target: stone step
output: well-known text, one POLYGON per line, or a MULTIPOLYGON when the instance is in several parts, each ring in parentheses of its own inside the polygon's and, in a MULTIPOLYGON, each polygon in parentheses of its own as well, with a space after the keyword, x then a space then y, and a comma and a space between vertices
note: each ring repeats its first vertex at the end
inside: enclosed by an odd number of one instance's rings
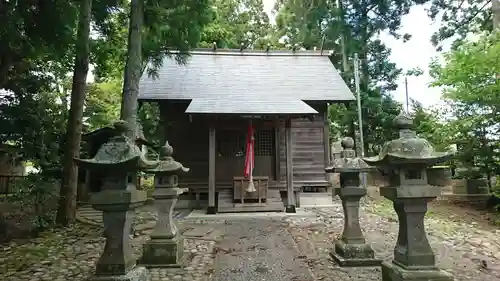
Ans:
POLYGON ((235 204, 232 206, 219 206, 218 208, 218 212, 221 213, 227 213, 248 212, 283 212, 284 210, 284 205, 282 204, 266 204, 250 203, 246 203, 244 204, 235 204))

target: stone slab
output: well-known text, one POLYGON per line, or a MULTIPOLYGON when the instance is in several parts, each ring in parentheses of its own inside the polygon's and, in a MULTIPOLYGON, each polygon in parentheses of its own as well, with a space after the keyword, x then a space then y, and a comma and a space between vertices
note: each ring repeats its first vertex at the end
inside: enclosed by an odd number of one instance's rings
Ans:
POLYGON ((452 281, 454 280, 453 276, 443 271, 436 269, 432 270, 421 270, 423 269, 416 270, 406 269, 399 266, 391 262, 382 262, 382 281, 452 281))
POLYGON ((330 254, 331 258, 339 265, 343 267, 369 267, 380 266, 382 261, 378 259, 372 259, 366 258, 368 259, 358 258, 345 258, 336 253, 332 251, 330 254))
POLYGON ((212 215, 208 215, 202 210, 193 210, 186 218, 187 220, 194 219, 204 219, 202 220, 214 219, 218 220, 223 219, 238 219, 269 218, 279 218, 291 216, 316 217, 316 214, 313 212, 297 209, 297 213, 273 212, 263 212, 241 213, 219 213, 212 215))
POLYGON ((130 271, 125 275, 113 276, 104 276, 100 275, 100 276, 95 275, 86 280, 89 281, 150 281, 151 279, 149 272, 145 267, 136 267, 130 271))

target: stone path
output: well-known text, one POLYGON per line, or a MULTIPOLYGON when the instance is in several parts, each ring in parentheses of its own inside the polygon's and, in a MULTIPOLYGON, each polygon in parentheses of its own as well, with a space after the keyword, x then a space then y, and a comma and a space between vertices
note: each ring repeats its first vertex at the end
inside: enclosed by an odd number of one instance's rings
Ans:
POLYGON ((245 220, 235 220, 227 221, 224 225, 224 238, 217 247, 217 267, 214 280, 221 281, 260 281, 264 280, 275 281, 311 281, 315 280, 311 273, 305 260, 300 258, 301 255, 297 248, 291 235, 287 230, 287 224, 275 219, 247 219, 245 220))
MULTIPOLYGON (((185 253, 188 260, 184 269, 154 269, 150 271, 153 281, 186 280, 242 281, 246 280, 267 281, 281 280, 300 281, 352 281, 381 280, 380 268, 340 268, 331 261, 328 255, 332 242, 342 231, 343 220, 340 202, 335 200, 331 207, 310 208, 309 216, 299 216, 237 219, 218 216, 212 219, 193 219, 185 218, 179 221, 179 228, 186 238, 185 253)), ((104 245, 101 228, 80 224, 74 227, 47 232, 38 238, 27 241, 15 241, 0 247, 0 281, 40 281, 44 280, 57 281, 69 280, 80 281, 86 280, 91 274, 104 245)), ((455 280, 500 281, 500 230, 481 226, 473 222, 453 221, 446 217, 438 216, 431 212, 426 221, 430 242, 437 255, 439 266, 455 276, 455 280)), ((368 202, 363 204, 361 223, 368 241, 372 243, 377 256, 386 260, 391 260, 398 227, 394 212, 389 204, 368 202)), ((139 209, 132 241, 137 258, 142 247, 155 223, 155 214, 148 207, 139 209)), ((98 225, 100 220, 94 219, 94 224, 98 225)))

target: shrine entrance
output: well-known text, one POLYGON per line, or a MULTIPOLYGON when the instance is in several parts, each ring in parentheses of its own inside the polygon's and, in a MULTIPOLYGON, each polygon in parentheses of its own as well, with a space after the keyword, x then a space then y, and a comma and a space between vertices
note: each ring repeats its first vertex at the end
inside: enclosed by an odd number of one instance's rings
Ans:
MULTIPOLYGON (((245 126, 240 129, 221 129, 217 131, 216 138, 216 178, 217 182, 232 182, 235 177, 243 177, 245 161, 246 139, 247 131, 245 126)), ((256 128, 254 136, 255 140, 255 147, 254 151, 255 163, 255 167, 252 174, 256 177, 266 177, 270 180, 276 180, 276 153, 275 136, 274 129, 262 129, 256 128)))

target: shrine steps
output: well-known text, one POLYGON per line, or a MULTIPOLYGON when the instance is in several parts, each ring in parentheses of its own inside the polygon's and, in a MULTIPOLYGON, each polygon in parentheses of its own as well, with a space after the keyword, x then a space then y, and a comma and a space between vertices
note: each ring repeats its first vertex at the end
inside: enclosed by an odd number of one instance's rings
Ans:
POLYGON ((248 202, 242 203, 233 203, 233 197, 232 190, 223 190, 218 193, 218 204, 217 213, 229 213, 252 212, 284 212, 284 206, 279 190, 267 190, 267 198, 266 202, 262 203, 252 203, 248 202))

